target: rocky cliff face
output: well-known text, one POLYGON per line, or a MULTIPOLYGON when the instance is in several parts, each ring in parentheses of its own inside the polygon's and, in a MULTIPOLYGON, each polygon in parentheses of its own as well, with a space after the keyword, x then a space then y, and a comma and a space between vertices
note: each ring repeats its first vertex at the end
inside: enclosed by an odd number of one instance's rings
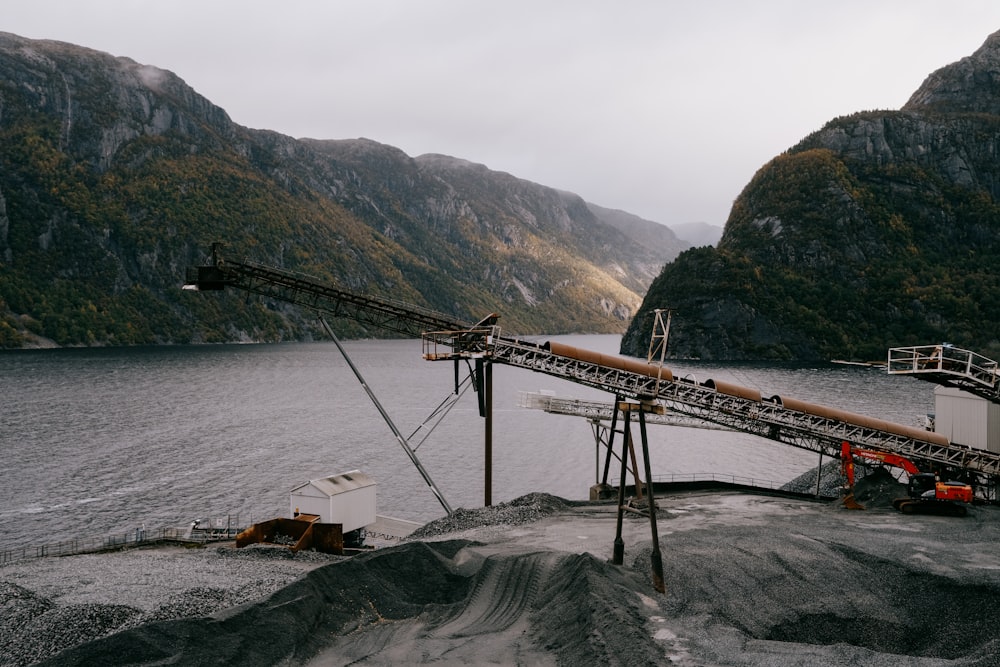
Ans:
POLYGON ((21 112, 29 111, 58 124, 58 147, 87 160, 98 171, 107 171, 122 147, 140 137, 162 135, 171 131, 187 135, 193 145, 218 147, 237 138, 238 130, 224 111, 196 93, 174 74, 160 69, 61 42, 28 40, 4 32, 0 38, 0 65, 6 86, 4 101, 21 112))
MULTIPOLYGON (((556 295, 560 287, 549 283, 542 267, 572 263, 574 255, 599 268, 604 277, 587 287, 606 296, 610 279, 641 295, 660 270, 665 257, 674 257, 687 246, 671 233, 664 234, 662 226, 633 216, 632 226, 623 226, 615 212, 588 204, 576 194, 554 190, 462 159, 431 154, 411 158, 399 150, 364 139, 330 141, 306 140, 307 144, 326 159, 325 168, 347 170, 356 178, 380 186, 365 190, 366 197, 340 200, 350 211, 401 244, 449 266, 451 272, 477 282, 485 274, 508 302, 521 299, 534 304, 556 295), (485 258, 480 240, 467 236, 470 229, 493 240, 485 258), (403 216, 387 217, 386 211, 404 211, 403 216)), ((637 305, 613 299, 601 308, 612 317, 629 318, 637 305)), ((566 308, 574 308, 572 300, 565 301, 566 308)))
POLYGON ((917 111, 935 111, 943 113, 963 113, 1000 115, 1000 31, 989 36, 983 45, 972 55, 938 70, 929 76, 907 102, 902 109, 917 111))
MULTIPOLYGON (((47 338, 61 345, 240 340, 279 340, 312 336, 314 328, 300 313, 234 296, 208 300, 179 292, 186 265, 202 262, 212 241, 226 242, 228 254, 309 273, 359 291, 389 296, 472 321, 496 310, 507 328, 524 333, 622 330, 660 266, 685 247, 667 228, 648 222, 625 230, 593 211, 581 198, 443 155, 411 158, 397 149, 367 140, 298 140, 272 132, 246 129, 170 72, 69 44, 30 40, 0 32, 0 347, 19 346, 47 338)), ((341 322, 343 335, 378 335, 341 322)))
POLYGON ((709 358, 883 359, 888 347, 948 341, 989 353, 1000 352, 995 332, 1000 322, 1000 275, 992 259, 1000 245, 1000 36, 997 32, 973 55, 933 73, 900 111, 862 113, 836 119, 760 169, 735 202, 718 249, 687 251, 666 267, 650 289, 623 342, 623 351, 641 355, 646 348, 651 324, 648 314, 653 308, 676 308, 670 342, 673 355, 709 358))

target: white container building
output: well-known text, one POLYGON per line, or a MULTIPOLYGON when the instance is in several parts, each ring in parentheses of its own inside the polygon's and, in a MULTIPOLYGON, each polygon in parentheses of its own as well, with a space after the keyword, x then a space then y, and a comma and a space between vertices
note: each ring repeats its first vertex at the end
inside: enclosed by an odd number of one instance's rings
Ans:
POLYGON ((355 470, 320 479, 312 480, 290 491, 290 510, 293 518, 301 514, 317 515, 320 523, 341 523, 343 534, 376 523, 376 482, 365 473, 355 470))
POLYGON ((945 435, 953 443, 1000 453, 1000 405, 958 389, 938 385, 935 389, 935 403, 934 432, 945 435))

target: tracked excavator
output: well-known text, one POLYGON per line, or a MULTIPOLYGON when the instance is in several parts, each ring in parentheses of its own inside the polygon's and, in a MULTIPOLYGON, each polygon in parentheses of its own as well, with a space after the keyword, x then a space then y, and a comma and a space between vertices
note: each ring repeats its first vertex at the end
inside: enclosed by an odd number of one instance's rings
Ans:
POLYGON ((844 500, 844 505, 850 509, 865 509, 854 497, 854 459, 859 458, 903 469, 909 475, 908 488, 908 497, 893 499, 893 508, 907 514, 919 513, 955 516, 965 516, 967 512, 967 505, 973 501, 973 490, 971 486, 960 482, 942 481, 934 473, 923 472, 910 460, 900 455, 878 451, 852 448, 849 442, 843 441, 841 451, 841 461, 842 471, 848 482, 849 491, 844 500))

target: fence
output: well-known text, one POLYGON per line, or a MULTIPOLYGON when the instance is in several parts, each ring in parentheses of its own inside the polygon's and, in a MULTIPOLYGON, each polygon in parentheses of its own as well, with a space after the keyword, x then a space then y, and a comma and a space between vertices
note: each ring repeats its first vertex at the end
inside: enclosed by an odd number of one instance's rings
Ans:
POLYGON ((688 473, 682 474, 676 473, 663 475, 654 475, 651 480, 655 483, 682 483, 705 482, 717 482, 775 490, 780 490, 784 483, 780 483, 765 479, 712 473, 688 473))
POLYGON ((240 522, 239 515, 196 522, 187 528, 166 527, 149 530, 142 526, 122 533, 73 539, 55 543, 28 545, 17 548, 6 548, 0 551, 0 565, 19 560, 55 556, 65 556, 147 546, 167 542, 203 544, 234 539, 237 534, 247 527, 240 522))

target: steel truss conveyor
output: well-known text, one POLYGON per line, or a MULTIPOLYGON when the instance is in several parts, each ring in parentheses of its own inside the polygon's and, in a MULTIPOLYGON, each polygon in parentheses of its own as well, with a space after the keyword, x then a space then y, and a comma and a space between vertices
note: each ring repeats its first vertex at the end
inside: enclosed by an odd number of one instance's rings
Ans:
POLYGON ((673 377, 668 369, 636 360, 600 354, 555 343, 536 344, 500 336, 498 327, 486 327, 478 331, 431 332, 424 335, 424 357, 433 360, 465 355, 488 358, 494 362, 535 371, 601 390, 619 397, 660 404, 670 411, 836 458, 840 456, 840 444, 846 440, 859 447, 900 454, 930 469, 947 468, 964 475, 979 488, 983 498, 995 499, 997 483, 1000 479, 1000 455, 988 451, 952 444, 943 436, 924 430, 778 396, 762 398, 759 391, 711 380, 702 383, 673 377))
POLYGON ((475 325, 450 319, 444 315, 412 305, 383 298, 361 295, 320 282, 313 278, 247 261, 222 260, 217 247, 213 245, 211 265, 189 267, 186 285, 201 291, 217 291, 229 287, 239 289, 276 300, 300 306, 336 318, 347 318, 363 324, 416 338, 429 329, 464 329, 475 325))
MULTIPOLYGON (((519 407, 541 410, 551 414, 580 417, 585 418, 592 422, 610 421, 614 419, 615 406, 606 402, 564 398, 544 393, 532 392, 520 392, 519 407)), ((666 425, 693 428, 728 431, 733 429, 684 414, 666 412, 662 413, 651 413, 646 416, 647 425, 666 425)))
POLYGON ((519 367, 611 393, 618 398, 660 404, 672 412, 837 458, 844 439, 856 446, 900 454, 929 469, 945 467, 963 472, 985 497, 993 500, 1000 475, 1000 454, 958 445, 935 433, 778 396, 763 398, 758 391, 710 380, 701 383, 671 376, 669 369, 637 360, 600 354, 555 343, 539 344, 501 335, 494 314, 476 325, 454 321, 446 316, 382 298, 359 295, 298 274, 247 262, 224 261, 213 247, 212 265, 190 268, 186 283, 203 291, 233 287, 336 317, 342 317, 405 335, 423 338, 423 357, 429 360, 474 359, 479 377, 493 363, 519 367))

